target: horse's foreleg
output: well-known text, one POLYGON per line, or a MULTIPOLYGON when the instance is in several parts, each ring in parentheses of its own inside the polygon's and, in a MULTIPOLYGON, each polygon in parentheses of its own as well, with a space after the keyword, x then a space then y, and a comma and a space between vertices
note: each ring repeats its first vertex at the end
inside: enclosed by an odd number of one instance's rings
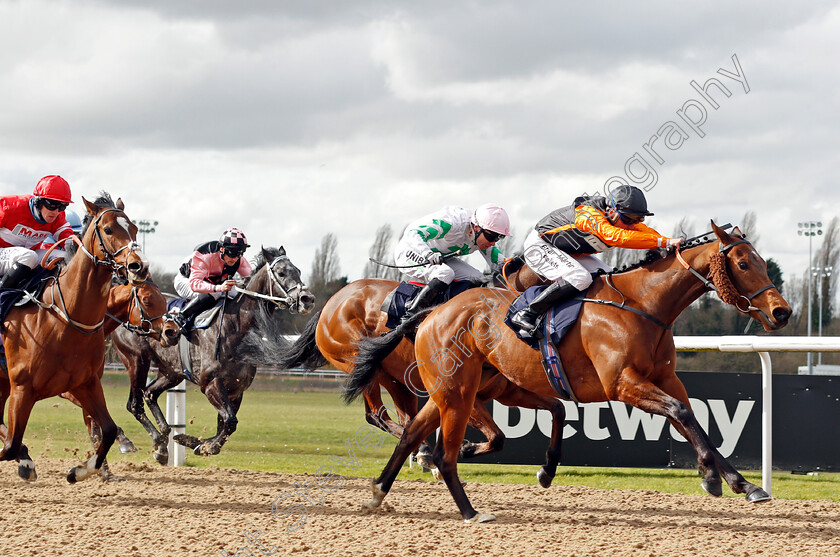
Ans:
POLYGON ((158 403, 159 397, 162 393, 180 383, 181 379, 177 377, 170 377, 160 374, 152 384, 145 388, 143 392, 143 398, 158 424, 160 430, 156 429, 147 417, 141 406, 141 411, 135 416, 149 433, 153 441, 153 457, 162 465, 167 465, 169 456, 168 451, 169 435, 172 429, 167 422, 165 416, 158 403))
POLYGON ((218 378, 214 378, 209 382, 204 391, 205 396, 218 413, 217 420, 217 432, 215 436, 204 440, 186 434, 176 435, 173 439, 180 444, 193 448, 195 454, 201 456, 208 456, 218 454, 229 437, 236 429, 238 422, 236 414, 241 403, 241 394, 235 401, 230 399, 222 381, 218 378))
POLYGON ((438 407, 430 399, 423 407, 414 419, 407 424, 401 437, 382 473, 376 479, 372 480, 373 499, 369 502, 364 504, 363 508, 371 509, 378 508, 384 498, 390 490, 404 462, 438 426, 440 422, 438 407))
POLYGON ((538 482, 546 489, 550 486, 556 474, 556 469, 561 456, 561 449, 562 437, 566 414, 564 404, 557 398, 542 396, 512 384, 496 399, 508 406, 517 406, 527 408, 548 410, 552 415, 552 430, 548 448, 546 452, 546 462, 537 473, 538 482))
POLYGON ((758 502, 770 499, 770 495, 762 489, 747 481, 743 477, 717 450, 706 432, 702 429, 688 403, 684 388, 674 374, 674 381, 662 383, 664 387, 674 393, 676 397, 645 381, 622 381, 619 392, 619 400, 630 404, 650 413, 666 416, 679 432, 692 446, 697 454, 699 467, 704 476, 702 483, 703 489, 714 496, 722 496, 719 472, 723 472, 724 478, 734 493, 745 493, 748 501, 758 502))
MULTIPOLYGON (((37 477, 34 464, 25 445, 21 443, 17 456, 19 477, 27 481, 34 481, 37 477)), ((10 390, 10 385, 7 378, 3 378, 0 382, 0 435, 4 445, 10 437, 8 428, 3 421, 3 417, 6 403, 9 398, 10 390)))
POLYGON ((94 456, 83 465, 72 468, 68 471, 67 481, 73 483, 86 479, 91 475, 100 471, 106 458, 107 453, 116 438, 116 432, 117 428, 107 409, 104 395, 99 377, 95 375, 81 386, 71 392, 79 401, 85 414, 91 417, 101 432, 98 446, 94 456))

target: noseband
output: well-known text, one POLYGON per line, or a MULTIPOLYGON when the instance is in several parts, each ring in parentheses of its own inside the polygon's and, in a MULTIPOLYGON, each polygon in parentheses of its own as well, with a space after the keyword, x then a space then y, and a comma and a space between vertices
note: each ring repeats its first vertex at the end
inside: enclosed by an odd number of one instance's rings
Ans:
POLYGON ((744 244, 751 246, 750 242, 742 237, 736 241, 726 246, 721 242, 717 253, 711 256, 709 272, 708 276, 704 277, 687 263, 681 255, 678 248, 675 255, 682 265, 704 283, 707 290, 715 291, 722 301, 733 306, 742 313, 747 314, 754 310, 762 314, 768 321, 772 321, 763 310, 752 305, 752 300, 764 292, 776 286, 771 282, 751 293, 744 294, 740 288, 733 280, 726 268, 726 258, 729 251, 737 245, 744 244), (746 302, 746 307, 742 308, 739 304, 742 300, 746 302))

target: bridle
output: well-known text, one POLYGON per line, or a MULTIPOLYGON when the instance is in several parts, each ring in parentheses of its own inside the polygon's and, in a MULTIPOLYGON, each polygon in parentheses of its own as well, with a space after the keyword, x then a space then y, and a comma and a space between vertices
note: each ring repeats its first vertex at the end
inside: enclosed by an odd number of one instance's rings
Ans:
POLYGON ((174 321, 174 319, 168 312, 156 317, 149 317, 144 308, 139 297, 138 289, 138 285, 132 285, 132 293, 127 312, 128 318, 124 321, 107 312, 106 316, 116 321, 128 330, 139 336, 150 336, 154 334, 162 337, 163 331, 163 326, 170 321, 174 321), (130 322, 131 317, 132 307, 136 307, 140 317, 140 325, 135 325, 130 322), (153 322, 158 319, 163 319, 163 324, 160 329, 153 329, 153 322))
POLYGON ((283 255, 275 258, 268 266, 267 271, 269 275, 269 293, 268 295, 238 287, 239 291, 246 295, 264 300, 273 304, 280 309, 288 309, 292 314, 297 312, 293 309, 298 306, 300 302, 300 297, 302 293, 307 287, 304 283, 300 282, 293 287, 287 290, 282 284, 274 269, 275 265, 279 262, 290 259, 287 256, 283 255), (275 288, 277 292, 275 295, 275 288))
POLYGON ((687 263, 677 247, 676 256, 679 262, 702 282, 707 290, 716 292, 722 301, 731 305, 743 314, 748 314, 752 311, 759 311, 768 321, 772 321, 764 311, 752 304, 752 300, 764 292, 775 287, 772 281, 751 293, 743 293, 743 289, 732 279, 726 267, 726 258, 730 250, 738 245, 745 244, 752 247, 751 242, 741 237, 726 246, 721 241, 717 254, 713 254, 708 277, 704 277, 687 263), (743 309, 740 304, 743 299, 746 303, 743 309))
MULTIPOLYGON (((95 265, 103 265, 108 267, 118 275, 122 269, 127 271, 127 265, 116 262, 116 256, 128 248, 128 255, 141 247, 134 239, 114 252, 108 249, 101 234, 99 223, 102 217, 109 212, 123 212, 118 208, 106 208, 100 212, 91 224, 94 228, 94 232, 100 249, 105 256, 102 260, 88 250, 77 236, 71 236, 82 252, 91 259, 95 265)), ((88 325, 74 320, 70 317, 57 277, 51 277, 52 282, 50 288, 52 302, 48 304, 27 293, 26 297, 43 309, 53 309, 59 317, 74 329, 84 334, 93 334, 102 328, 105 318, 96 324, 88 325), (55 292, 58 292, 58 298, 60 306, 55 304, 55 292)), ((49 255, 60 243, 56 243, 44 254, 41 264, 48 269, 54 268, 58 261, 58 257, 51 262, 47 262, 49 255)))

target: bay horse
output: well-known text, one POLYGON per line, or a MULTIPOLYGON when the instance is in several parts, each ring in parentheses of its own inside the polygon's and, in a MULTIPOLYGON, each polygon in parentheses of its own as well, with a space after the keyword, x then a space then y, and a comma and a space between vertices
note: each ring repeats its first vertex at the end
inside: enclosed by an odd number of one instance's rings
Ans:
POLYGON ((186 379, 198 385, 218 414, 216 435, 205 440, 189 435, 176 435, 175 441, 194 450, 195 455, 205 456, 217 454, 237 426, 237 414, 245 391, 249 388, 256 374, 255 362, 242 357, 239 347, 245 337, 253 335, 256 326, 278 308, 301 313, 310 312, 315 298, 301 279, 300 271, 287 256, 284 247, 276 248, 262 248, 257 258, 252 275, 246 279, 237 296, 226 300, 219 315, 210 327, 191 331, 189 338, 189 352, 193 373, 189 376, 183 369, 178 346, 164 347, 153 344, 124 329, 117 329, 112 335, 113 344, 129 373, 131 386, 127 408, 144 427, 153 439, 155 460, 164 465, 168 462, 168 439, 171 429, 158 403, 159 395, 186 379), (149 386, 145 384, 151 364, 158 368, 158 376, 149 386), (151 422, 145 412, 144 401, 152 412, 158 427, 151 422))
MULTIPOLYGON (((714 496, 722 495, 721 474, 734 493, 744 493, 749 502, 765 501, 771 496, 747 480, 720 454, 694 416, 684 386, 675 373, 676 353, 670 328, 678 315, 704 292, 715 287, 722 299, 762 324, 767 331, 785 327, 792 310, 767 276, 765 262, 736 227, 730 235, 712 223, 717 240, 685 247, 655 261, 645 263, 629 271, 605 275, 595 280, 581 309, 578 320, 560 342, 558 350, 575 398, 581 402, 620 401, 668 419, 696 451, 703 489, 714 496)), ((431 400, 409 424, 382 474, 372 482, 373 498, 365 507, 377 508, 390 489, 406 457, 440 424, 440 439, 432 455, 465 521, 479 522, 495 520, 492 514, 476 513, 457 477, 457 454, 477 392, 481 391, 488 369, 494 369, 528 392, 544 396, 556 396, 541 366, 540 353, 523 343, 503 321, 515 294, 497 289, 493 295, 472 289, 433 310, 417 330, 415 350, 424 386, 440 385, 431 392, 431 400)), ((561 435, 553 433, 546 459, 559 459, 561 435)))
POLYGON ((79 401, 85 414, 91 416, 101 427, 101 439, 94 456, 82 465, 71 468, 66 477, 70 483, 85 479, 99 470, 116 436, 116 427, 107 409, 100 379, 104 363, 105 343, 103 329, 112 274, 116 271, 132 283, 142 282, 148 274, 148 264, 136 240, 137 228, 125 213, 122 201, 113 202, 104 191, 93 203, 83 199, 87 212, 86 223, 78 245, 83 254, 75 256, 58 275, 50 279, 42 294, 32 303, 13 308, 5 318, 3 336, 7 367, 3 370, 5 381, 0 381, 0 403, 8 402, 8 428, 0 424, 4 445, 0 453, 0 460, 19 460, 19 476, 27 480, 35 480, 34 466, 21 441, 33 406, 39 400, 69 392, 79 401))
MULTIPOLYGON (((403 425, 417 414, 418 395, 426 395, 415 364, 414 345, 411 339, 404 335, 404 327, 389 331, 386 325, 388 315, 380 309, 386 298, 400 283, 394 281, 381 279, 361 279, 353 282, 342 288, 328 300, 323 309, 310 320, 294 344, 270 358, 282 369, 298 367, 313 369, 329 364, 349 375, 356 364, 357 344, 364 339, 376 344, 384 355, 373 364, 371 370, 375 375, 369 378, 362 393, 367 422, 398 438, 402 435, 403 425), (392 418, 382 400, 380 386, 388 392, 394 403, 397 422, 392 418)), ((504 435, 495 423, 480 399, 475 406, 469 424, 481 431, 487 440, 486 444, 465 441, 461 451, 461 457, 471 457, 501 450, 504 443, 504 435)), ((496 284, 520 292, 543 280, 526 265, 520 256, 505 261, 499 274, 492 278, 496 284)), ((516 389, 499 376, 496 382, 487 386, 487 396, 514 397, 516 389)), ((423 444, 418 453, 418 460, 426 467, 435 468, 427 457, 431 451, 423 444)))
MULTIPOLYGON (((103 333, 107 337, 118 327, 122 327, 141 337, 147 337, 160 343, 161 346, 174 346, 180 335, 180 330, 174 320, 167 312, 167 301, 150 275, 145 281, 137 284, 127 283, 118 277, 114 277, 108 296, 106 319, 103 325, 103 333)), ((122 454, 136 452, 136 447, 125 434, 121 427, 117 426, 116 440, 122 454)), ((83 412, 84 419, 95 448, 101 437, 101 429, 89 415, 83 412)), ((100 471, 103 479, 108 480, 113 478, 108 467, 106 459, 103 463, 100 471)), ((80 402, 69 392, 59 395, 80 407, 80 402)), ((104 371, 104 366, 99 377, 104 371)))

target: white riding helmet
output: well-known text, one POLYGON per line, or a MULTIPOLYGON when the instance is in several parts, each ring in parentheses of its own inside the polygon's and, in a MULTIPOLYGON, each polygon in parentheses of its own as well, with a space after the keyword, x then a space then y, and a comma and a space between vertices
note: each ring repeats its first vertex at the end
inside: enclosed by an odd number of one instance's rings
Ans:
POLYGON ((510 236, 510 223, 509 218, 506 212, 503 208, 495 204, 489 203, 480 206, 476 209, 471 219, 472 224, 479 226, 483 229, 491 231, 504 236, 510 236))

